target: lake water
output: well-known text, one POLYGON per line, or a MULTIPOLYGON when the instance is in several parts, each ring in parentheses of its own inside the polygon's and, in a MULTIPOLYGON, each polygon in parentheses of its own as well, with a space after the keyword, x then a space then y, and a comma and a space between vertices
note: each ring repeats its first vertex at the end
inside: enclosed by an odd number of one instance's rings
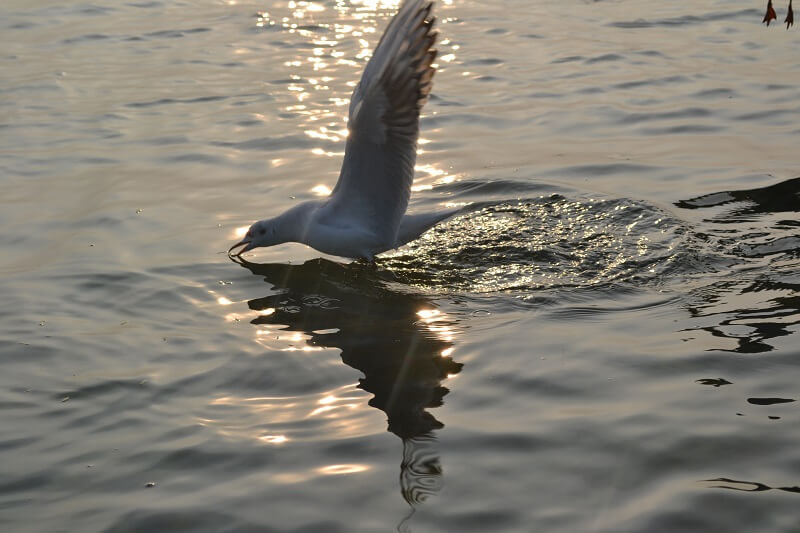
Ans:
POLYGON ((339 175, 349 94, 397 1, 72 2, 4 0, 0 16, 0 530, 12 532, 272 532, 667 532, 798 531, 800 527, 800 389, 800 151, 800 29, 761 25, 763 0, 551 2, 453 0, 438 2, 440 67, 424 116, 412 211, 455 205, 465 211, 415 243, 386 255, 375 270, 293 244, 258 250, 237 265, 223 254, 247 224, 326 193, 339 175))

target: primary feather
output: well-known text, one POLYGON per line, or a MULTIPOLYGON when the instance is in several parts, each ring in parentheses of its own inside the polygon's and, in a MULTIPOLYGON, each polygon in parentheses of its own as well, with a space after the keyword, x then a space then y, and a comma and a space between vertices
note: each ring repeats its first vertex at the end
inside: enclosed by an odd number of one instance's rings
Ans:
POLYGON ((378 240, 394 245, 401 220, 407 208, 413 178, 419 132, 419 114, 430 92, 435 69, 431 66, 437 52, 432 49, 436 36, 433 30, 435 18, 431 16, 432 1, 412 0, 404 3, 387 28, 352 95, 348 124, 349 133, 340 177, 325 208, 332 221, 356 224, 374 232, 378 240))

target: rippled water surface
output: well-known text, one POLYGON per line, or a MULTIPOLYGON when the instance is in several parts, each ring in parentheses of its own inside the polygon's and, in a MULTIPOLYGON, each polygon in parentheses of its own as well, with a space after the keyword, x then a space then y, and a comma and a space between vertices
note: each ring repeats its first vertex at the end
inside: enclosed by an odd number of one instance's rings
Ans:
POLYGON ((343 150, 348 96, 397 1, 66 2, 5 0, 0 7, 0 462, 0 530, 17 532, 242 531, 362 532, 543 531, 563 532, 792 531, 798 527, 800 457, 797 401, 800 372, 800 169, 800 42, 796 28, 762 27, 761 0, 682 2, 568 0, 559 2, 449 0, 438 2, 440 54, 433 99, 426 105, 411 210, 462 205, 462 214, 380 260, 376 268, 320 255, 298 244, 258 250, 235 264, 223 254, 243 226, 328 191, 335 183, 343 150))

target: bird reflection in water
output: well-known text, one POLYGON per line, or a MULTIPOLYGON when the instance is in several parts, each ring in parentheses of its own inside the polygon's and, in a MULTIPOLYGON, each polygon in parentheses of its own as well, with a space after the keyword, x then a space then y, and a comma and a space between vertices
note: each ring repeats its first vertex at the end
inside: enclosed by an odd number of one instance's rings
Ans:
POLYGON ((442 385, 443 380, 461 371, 462 365, 449 357, 452 345, 448 333, 450 326, 423 296, 390 288, 399 282, 389 274, 360 263, 343 265, 322 259, 311 260, 301 265, 251 263, 238 257, 236 262, 267 281, 282 292, 248 301, 250 309, 261 312, 252 324, 276 324, 285 326, 285 330, 305 333, 311 346, 339 348, 343 363, 362 372, 358 387, 374 395, 368 404, 386 413, 389 431, 401 438, 403 443, 400 483, 403 496, 412 508, 440 490, 442 472, 433 432, 444 425, 426 410, 442 405, 444 396, 450 391, 442 385))

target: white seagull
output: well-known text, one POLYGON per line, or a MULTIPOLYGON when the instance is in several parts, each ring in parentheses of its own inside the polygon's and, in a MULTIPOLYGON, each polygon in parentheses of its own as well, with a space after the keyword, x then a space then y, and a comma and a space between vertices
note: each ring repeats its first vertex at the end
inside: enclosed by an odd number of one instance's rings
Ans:
POLYGON ((419 114, 430 93, 435 69, 432 64, 437 54, 433 47, 437 34, 433 30, 435 19, 431 13, 433 0, 405 0, 385 30, 352 95, 349 107, 348 136, 344 158, 337 184, 327 200, 302 202, 276 217, 255 222, 248 230, 243 240, 233 245, 228 253, 241 246, 236 256, 258 247, 272 246, 286 242, 300 242, 329 255, 374 261, 375 255, 408 243, 439 222, 455 214, 458 209, 411 215, 406 214, 413 179, 419 130, 419 114))

